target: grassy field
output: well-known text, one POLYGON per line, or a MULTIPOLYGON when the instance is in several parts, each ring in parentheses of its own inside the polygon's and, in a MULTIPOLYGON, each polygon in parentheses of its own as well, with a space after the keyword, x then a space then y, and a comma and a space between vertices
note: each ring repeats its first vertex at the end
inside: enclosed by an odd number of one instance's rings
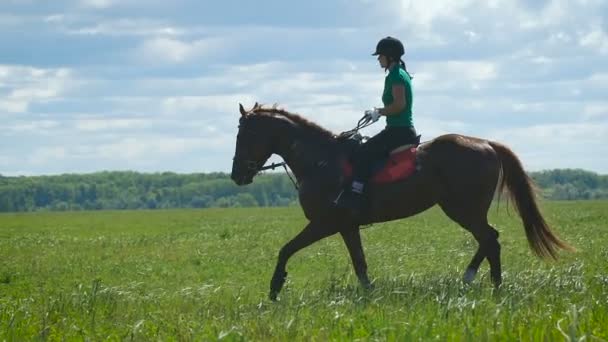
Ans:
POLYGON ((557 262, 546 263, 535 258, 528 248, 523 229, 512 207, 508 215, 504 205, 491 211, 491 221, 501 233, 504 285, 500 291, 492 291, 486 262, 470 288, 460 283, 462 273, 476 248, 473 238, 435 208, 414 218, 371 226, 362 232, 371 277, 375 279, 375 291, 366 292, 358 287, 346 249, 338 235, 330 237, 296 254, 288 265, 289 277, 278 303, 267 300, 269 282, 279 248, 302 228, 306 222, 298 208, 4 214, 0 215, 0 340, 16 341, 27 340, 265 340, 565 340, 608 341, 608 201, 543 203, 543 212, 558 234, 577 248, 579 252, 565 255, 557 262))

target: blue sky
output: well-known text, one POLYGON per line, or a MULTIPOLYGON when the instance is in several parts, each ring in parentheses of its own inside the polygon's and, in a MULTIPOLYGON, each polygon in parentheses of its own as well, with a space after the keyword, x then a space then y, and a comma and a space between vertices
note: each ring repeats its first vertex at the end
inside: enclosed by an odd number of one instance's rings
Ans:
MULTIPOLYGON (((384 74, 371 54, 379 38, 390 34, 405 41, 407 66, 414 76, 414 122, 425 141, 444 133, 460 133, 504 142, 513 148, 528 169, 577 168, 608 174, 608 2, 599 0, 486 0, 422 1, 388 0, 235 1, 153 0, 1 0, 0 13, 0 175, 32 175, 117 170, 193 172, 230 171, 241 101, 247 108, 256 101, 279 105, 302 115, 337 133, 352 127, 365 109, 379 105, 384 74)), ((383 128, 378 124, 364 131, 369 136, 383 128)))

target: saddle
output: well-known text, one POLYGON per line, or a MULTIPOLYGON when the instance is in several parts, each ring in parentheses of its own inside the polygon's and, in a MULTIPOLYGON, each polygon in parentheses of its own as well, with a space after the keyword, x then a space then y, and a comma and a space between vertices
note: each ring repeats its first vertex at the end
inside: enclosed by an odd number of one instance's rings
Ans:
MULTIPOLYGON (((420 135, 418 135, 413 143, 400 146, 392 150, 387 157, 377 161, 372 167, 372 176, 369 182, 376 183, 389 183, 404 179, 412 175, 417 169, 417 165, 416 156, 417 148, 420 143, 420 135)), ((345 158, 341 160, 342 173, 345 179, 352 179, 353 168, 349 158, 345 158)), ((351 140, 348 147, 351 154, 355 149, 355 143, 351 140)), ((362 139, 359 139, 358 144, 362 144, 362 139)))

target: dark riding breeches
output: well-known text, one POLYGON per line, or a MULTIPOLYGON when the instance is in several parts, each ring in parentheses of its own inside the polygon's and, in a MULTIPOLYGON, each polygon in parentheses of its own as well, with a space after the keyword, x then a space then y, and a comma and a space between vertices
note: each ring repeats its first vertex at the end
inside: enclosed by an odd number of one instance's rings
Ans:
POLYGON ((417 139, 416 130, 412 127, 387 127, 379 133, 368 140, 363 144, 359 146, 351 158, 352 160, 354 169, 353 174, 353 180, 362 183, 366 183, 371 176, 373 164, 376 161, 387 157, 392 150, 402 145, 411 144, 415 143, 417 139))

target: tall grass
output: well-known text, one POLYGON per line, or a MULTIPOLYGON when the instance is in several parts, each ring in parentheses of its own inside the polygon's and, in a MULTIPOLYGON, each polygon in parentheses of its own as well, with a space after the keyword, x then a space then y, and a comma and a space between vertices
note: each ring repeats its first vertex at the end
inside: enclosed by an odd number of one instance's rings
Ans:
POLYGON ((540 340, 599 341, 608 339, 608 201, 546 203, 543 210, 551 225, 564 239, 578 248, 578 253, 564 254, 558 262, 546 263, 535 258, 527 245, 522 225, 512 211, 509 216, 504 208, 492 210, 490 220, 501 233, 504 285, 498 292, 490 284, 487 263, 483 265, 477 280, 470 286, 462 285, 460 278, 477 245, 472 237, 435 208, 414 218, 367 227, 363 232, 363 242, 375 288, 367 292, 358 286, 347 252, 339 236, 330 237, 296 254, 288 263, 289 278, 278 303, 267 301, 268 285, 279 248, 302 228, 306 222, 298 208, 185 210, 15 214, 0 214, 0 340, 133 340, 137 341, 242 340, 540 340))

